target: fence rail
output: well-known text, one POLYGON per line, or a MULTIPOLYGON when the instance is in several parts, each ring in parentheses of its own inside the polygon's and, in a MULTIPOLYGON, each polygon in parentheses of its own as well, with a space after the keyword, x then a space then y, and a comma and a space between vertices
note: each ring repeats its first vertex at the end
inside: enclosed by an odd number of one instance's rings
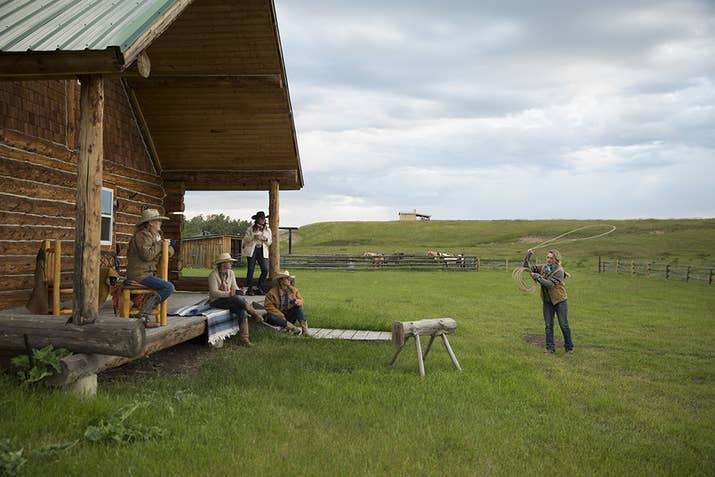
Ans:
POLYGON ((521 259, 481 259, 475 256, 453 255, 438 257, 424 255, 388 254, 372 256, 356 255, 297 255, 293 254, 281 256, 281 266, 290 269, 341 270, 427 270, 461 271, 502 270, 510 271, 510 266, 517 266, 521 264, 521 259))
POLYGON ((687 281, 702 281, 712 285, 715 278, 715 267, 699 266, 683 264, 678 264, 651 262, 638 262, 618 259, 612 260, 604 260, 599 257, 598 269, 599 273, 624 273, 635 275, 658 277, 687 281))

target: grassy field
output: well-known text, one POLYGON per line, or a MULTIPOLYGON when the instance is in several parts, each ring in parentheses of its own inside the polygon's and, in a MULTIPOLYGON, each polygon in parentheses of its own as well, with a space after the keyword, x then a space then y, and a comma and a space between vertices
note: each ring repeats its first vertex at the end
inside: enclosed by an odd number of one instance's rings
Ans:
POLYGON ((298 272, 297 282, 307 299, 306 312, 312 326, 387 330, 392 321, 447 316, 457 319, 458 329, 451 342, 464 371, 455 372, 443 347, 435 347, 426 362, 427 377, 419 379, 413 347, 404 350, 394 370, 386 368, 393 350, 388 342, 341 342, 254 332, 251 350, 233 344, 197 355, 197 370, 179 376, 136 374, 109 381, 101 376, 98 397, 86 399, 55 391, 22 388, 9 376, 0 377, 0 433, 29 458, 21 475, 649 475, 715 475, 715 325, 715 288, 702 284, 592 273, 585 269, 569 281, 570 318, 576 347, 575 355, 547 355, 525 339, 544 333, 538 296, 519 294, 507 273, 385 272, 298 272), (133 402, 145 403, 125 423, 159 427, 167 433, 163 438, 135 444, 97 444, 82 440, 71 448, 52 455, 36 456, 32 451, 48 445, 81 439, 87 426, 133 402))
MULTIPOLYGON (((490 221, 342 222, 317 223, 302 227, 293 233, 293 253, 300 254, 325 253, 362 253, 367 251, 386 253, 402 252, 423 254, 428 250, 438 250, 443 252, 473 254, 483 257, 521 257, 526 249, 540 242, 585 225, 608 224, 615 225, 618 229, 606 238, 559 245, 559 249, 567 255, 582 258, 598 256, 692 264, 715 265, 715 219, 680 220, 575 221, 571 220, 537 221, 490 221)), ((608 230, 606 226, 584 231, 581 236, 597 234, 608 230)), ((287 251, 287 244, 281 247, 287 251)))

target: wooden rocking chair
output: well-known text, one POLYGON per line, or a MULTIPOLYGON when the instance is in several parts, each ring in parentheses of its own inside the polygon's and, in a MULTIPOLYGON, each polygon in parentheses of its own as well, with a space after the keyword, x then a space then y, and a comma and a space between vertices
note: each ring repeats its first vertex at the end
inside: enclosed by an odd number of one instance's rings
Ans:
MULTIPOLYGON (((72 308, 62 308, 61 303, 62 295, 73 295, 73 288, 61 288, 61 273, 62 269, 61 264, 62 248, 60 240, 44 240, 43 244, 45 255, 45 282, 49 293, 51 293, 51 305, 50 310, 51 314, 56 316, 63 315, 67 315, 72 313, 72 308)), ((115 252, 107 251, 101 251, 100 263, 100 280, 106 279, 107 273, 103 274, 101 270, 111 268, 118 272, 118 257, 115 252)), ((106 300, 106 294, 102 297, 100 292, 99 301, 106 300)), ((101 308, 102 305, 101 301, 97 306, 101 308)))
MULTIPOLYGON (((120 317, 127 318, 139 312, 139 308, 133 307, 133 301, 132 297, 136 295, 152 294, 155 290, 140 284, 128 284, 125 280, 122 290, 120 305, 120 317)), ((162 241, 162 251, 158 269, 158 277, 164 280, 168 280, 168 272, 169 254, 168 249, 169 245, 167 241, 162 241)), ((167 299, 156 307, 152 313, 156 316, 156 320, 162 327, 167 325, 167 299)))
POLYGON ((61 295, 73 295, 73 288, 61 288, 61 240, 44 240, 43 244, 45 255, 45 282, 49 293, 51 293, 51 301, 50 311, 52 315, 72 314, 71 308, 61 308, 61 295))

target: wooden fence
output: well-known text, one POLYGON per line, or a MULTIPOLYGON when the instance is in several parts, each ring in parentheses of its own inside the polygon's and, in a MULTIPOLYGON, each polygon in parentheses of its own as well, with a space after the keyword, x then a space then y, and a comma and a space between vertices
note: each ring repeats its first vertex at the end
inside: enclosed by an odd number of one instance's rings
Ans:
POLYGON ((599 257, 598 268, 599 273, 624 273, 634 275, 661 277, 667 279, 673 279, 687 281, 704 281, 711 285, 715 278, 715 267, 698 266, 682 264, 677 264, 650 262, 638 262, 618 259, 612 260, 604 260, 599 257))
POLYGON ((420 270, 429 271, 433 270, 456 271, 502 270, 510 271, 510 266, 518 266, 522 263, 520 259, 483 259, 473 256, 463 256, 455 255, 440 257, 433 257, 425 255, 389 254, 372 256, 356 255, 297 255, 293 254, 281 256, 281 267, 289 269, 345 270, 420 270))

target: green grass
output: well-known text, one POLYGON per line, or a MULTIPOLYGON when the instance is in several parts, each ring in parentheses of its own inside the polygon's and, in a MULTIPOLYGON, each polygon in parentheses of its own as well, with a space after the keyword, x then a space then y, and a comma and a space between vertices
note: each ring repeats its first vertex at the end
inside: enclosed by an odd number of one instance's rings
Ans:
MULTIPOLYGON (((337 222, 317 223, 301 227, 293 236, 293 253, 300 254, 325 253, 362 253, 366 251, 388 253, 400 252, 421 254, 429 250, 437 250, 445 252, 473 254, 483 257, 521 257, 527 248, 540 242, 585 225, 604 224, 616 225, 617 230, 606 238, 575 242, 556 246, 568 257, 591 257, 602 256, 680 263, 715 265, 715 219, 650 220, 610 220, 590 221, 558 220, 527 221, 521 220, 479 221, 361 222, 337 222)), ((575 235, 570 237, 588 236, 607 231, 607 227, 583 231, 582 235, 575 235)), ((281 247, 287 250, 287 243, 281 247)))
POLYGON ((584 268, 568 283, 570 313, 577 353, 545 356, 540 349, 524 342, 524 336, 543 334, 538 296, 519 294, 506 272, 453 273, 439 272, 297 272, 297 283, 306 298, 306 312, 312 326, 387 330, 392 321, 447 316, 457 319, 458 331, 450 340, 464 371, 455 372, 443 347, 436 345, 426 362, 427 376, 420 380, 412 345, 402 353, 394 370, 386 368, 393 351, 389 343, 329 341, 254 332, 251 350, 231 344, 205 354, 199 372, 182 376, 132 376, 125 381, 101 382, 97 398, 85 399, 57 391, 21 389, 9 376, 0 378, 0 433, 25 449, 79 438, 92 419, 106 417, 133 400, 151 403, 130 418, 131 422, 165 428, 169 435, 161 441, 124 445, 100 445, 83 442, 55 457, 31 458, 24 470, 25 475, 565 475, 711 475, 715 474, 715 368, 713 364, 715 288, 702 284, 593 273, 584 268))

